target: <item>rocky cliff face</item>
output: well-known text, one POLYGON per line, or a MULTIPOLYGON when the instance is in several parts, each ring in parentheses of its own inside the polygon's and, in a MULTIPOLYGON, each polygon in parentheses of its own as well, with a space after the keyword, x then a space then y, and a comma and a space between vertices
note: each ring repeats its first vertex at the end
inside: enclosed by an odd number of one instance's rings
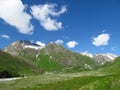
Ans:
POLYGON ((20 40, 16 41, 11 44, 6 48, 5 47, 4 51, 11 54, 12 55, 18 56, 24 54, 32 55, 36 55, 38 52, 42 47, 36 44, 29 42, 31 41, 23 40, 20 40))
POLYGON ((116 60, 114 59, 118 57, 117 56, 113 54, 109 53, 105 53, 107 54, 97 54, 93 56, 93 60, 94 58, 99 64, 103 65, 108 62, 113 62, 111 61, 116 60))

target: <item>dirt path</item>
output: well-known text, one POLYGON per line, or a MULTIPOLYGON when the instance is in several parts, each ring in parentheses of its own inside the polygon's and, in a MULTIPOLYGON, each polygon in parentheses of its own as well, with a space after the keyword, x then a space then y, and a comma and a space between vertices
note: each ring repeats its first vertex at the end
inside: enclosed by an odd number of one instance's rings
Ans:
POLYGON ((16 78, 8 78, 0 79, 0 82, 8 81, 20 79, 22 78, 20 77, 16 78))

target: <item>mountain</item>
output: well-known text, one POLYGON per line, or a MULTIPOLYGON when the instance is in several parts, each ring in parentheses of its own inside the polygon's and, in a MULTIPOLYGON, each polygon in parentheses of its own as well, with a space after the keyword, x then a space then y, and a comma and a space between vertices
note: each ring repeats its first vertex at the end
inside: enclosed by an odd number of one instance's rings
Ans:
POLYGON ((55 87, 62 89, 71 89, 77 89, 84 90, 82 89, 99 90, 109 90, 107 89, 113 90, 117 90, 120 86, 120 58, 115 55, 110 53, 104 54, 99 54, 93 55, 89 53, 85 53, 81 54, 68 50, 61 45, 54 43, 50 43, 44 47, 42 47, 36 44, 32 43, 28 41, 17 41, 13 43, 3 50, 7 52, 4 52, 0 50, 0 78, 13 77, 30 75, 28 76, 31 76, 26 79, 17 80, 13 82, 5 83, 0 85, 3 88, 1 89, 8 88, 4 90, 7 90, 11 88, 11 90, 16 89, 24 90, 31 89, 38 89, 45 90, 43 89, 53 90, 57 88, 55 87), (44 72, 55 72, 53 73, 46 73, 42 75, 37 75, 35 74, 40 74, 44 72), (89 71, 87 72, 83 72, 79 73, 78 72, 79 71, 89 71), (76 72, 78 73, 74 73, 64 73, 66 72, 76 72), (37 47, 35 46, 40 47, 37 49, 32 47, 37 47), (61 72, 63 73, 56 73, 56 71, 61 72), (22 87, 22 85, 24 85, 27 87, 22 87), (8 55, 7 51, 8 52, 10 53, 8 55), (50 82, 54 82, 55 83, 50 83, 50 82), (27 46, 27 48, 24 47, 27 46), (109 63, 106 62, 111 62, 109 63))
POLYGON ((7 53, 0 50, 0 77, 5 77, 3 78, 8 77, 23 76, 28 74, 35 73, 41 73, 42 71, 43 70, 39 68, 30 64, 30 63, 25 62, 25 60, 19 58, 11 55, 7 53))
POLYGON ((112 73, 110 74, 115 73, 120 74, 120 57, 117 57, 113 62, 109 63, 99 70, 106 72, 104 73, 112 73))
POLYGON ((87 56, 93 59, 101 65, 103 65, 109 62, 111 62, 116 59, 114 58, 118 58, 116 57, 118 56, 111 53, 101 54, 96 54, 94 55, 90 53, 86 52, 82 52, 79 54, 86 56, 87 56))
MULTIPOLYGON (((95 69, 97 65, 97 64, 94 60, 90 58, 79 54, 75 52, 73 52, 64 48, 64 47, 59 44, 53 43, 51 43, 45 46, 45 47, 40 50, 40 53, 38 57, 39 59, 38 65, 43 67, 43 68, 47 67, 44 65, 44 66, 40 64, 42 63, 46 64, 44 63, 49 62, 49 66, 50 64, 50 62, 54 62, 55 67, 56 65, 56 63, 58 67, 62 69, 63 68, 66 70, 76 71, 79 70, 77 71, 88 70, 95 69), (45 57, 47 57, 46 60, 46 62, 43 61, 45 61, 45 57)), ((54 70, 56 68, 54 67, 53 67, 54 70)))
POLYGON ((17 41, 16 41, 12 43, 7 47, 4 49, 4 51, 14 56, 16 56, 22 59, 27 60, 25 61, 34 65, 36 65, 37 58, 36 58, 39 53, 39 50, 43 48, 44 47, 37 44, 29 42, 31 41, 25 40, 19 40, 17 41))
MULTIPOLYGON (((25 60, 25 62, 29 63, 34 66, 36 66, 43 69, 45 71, 71 71, 69 72, 77 71, 90 70, 98 68, 100 66, 97 61, 96 62, 93 58, 79 54, 75 52, 68 50, 61 45, 53 42, 54 43, 49 43, 49 44, 43 47, 39 45, 26 40, 20 40, 16 41, 12 43, 7 47, 3 50, 6 52, 12 55, 20 58, 24 60, 25 60)), ((91 55, 92 56, 90 53, 89 56, 91 55)))
POLYGON ((116 60, 114 59, 118 57, 117 56, 113 54, 109 53, 105 53, 107 54, 97 54, 93 56, 93 60, 94 58, 99 64, 103 65, 109 62, 113 62, 111 61, 116 60))
POLYGON ((62 46, 59 44, 54 43, 50 43, 44 47, 38 45, 30 42, 31 41, 23 40, 19 40, 14 42, 4 49, 4 51, 14 56, 16 56, 35 66, 39 67, 46 71, 57 71, 61 70, 70 71, 77 71, 88 70, 95 69, 98 65, 94 60, 90 58, 79 54, 75 52, 70 51, 66 49, 62 46))
POLYGON ((27 54, 27 53, 31 55, 34 54, 36 54, 39 49, 43 48, 43 47, 34 43, 29 42, 31 41, 25 40, 20 40, 16 41, 11 44, 6 48, 5 47, 4 51, 10 53, 12 55, 16 55, 16 56, 24 54, 23 52, 26 51, 25 54, 27 54), (29 51, 30 51, 30 52, 29 53, 29 51))

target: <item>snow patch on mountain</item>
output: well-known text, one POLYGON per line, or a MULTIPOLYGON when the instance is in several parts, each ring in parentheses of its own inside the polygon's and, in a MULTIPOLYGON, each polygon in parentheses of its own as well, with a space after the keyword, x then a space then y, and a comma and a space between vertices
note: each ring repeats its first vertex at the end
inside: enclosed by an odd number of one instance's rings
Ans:
POLYGON ((87 51, 79 53, 82 55, 87 56, 94 59, 95 61, 102 65, 108 62, 112 62, 114 60, 116 60, 114 59, 118 57, 118 56, 114 54, 110 53, 100 54, 96 54, 94 55, 90 53, 87 51))
POLYGON ((25 45, 24 48, 31 48, 37 50, 41 49, 43 47, 37 46, 29 45, 25 45))
POLYGON ((116 55, 111 53, 106 53, 104 54, 96 54, 93 56, 99 56, 100 55, 108 58, 112 61, 119 56, 116 55))
POLYGON ((107 53, 106 56, 112 60, 113 60, 119 56, 116 55, 111 53, 107 53))

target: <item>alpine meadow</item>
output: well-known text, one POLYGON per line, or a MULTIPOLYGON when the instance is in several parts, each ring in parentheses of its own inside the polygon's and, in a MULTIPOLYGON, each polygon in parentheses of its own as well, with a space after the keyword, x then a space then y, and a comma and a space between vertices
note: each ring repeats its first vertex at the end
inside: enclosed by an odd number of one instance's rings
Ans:
POLYGON ((120 28, 120 0, 80 0, 76 1, 68 0, 0 0, 0 90, 120 90, 120 44, 119 40, 120 28))

